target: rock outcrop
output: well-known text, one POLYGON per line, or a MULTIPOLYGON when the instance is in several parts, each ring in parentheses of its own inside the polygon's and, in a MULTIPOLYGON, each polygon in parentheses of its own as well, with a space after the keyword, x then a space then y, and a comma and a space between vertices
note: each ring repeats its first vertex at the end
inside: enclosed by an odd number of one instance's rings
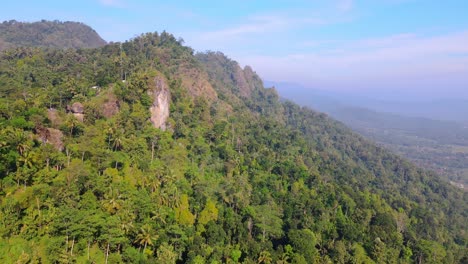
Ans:
POLYGON ((245 66, 243 70, 238 64, 236 66, 235 73, 232 77, 234 81, 236 86, 238 87, 240 95, 244 97, 250 97, 252 93, 253 90, 258 89, 263 86, 263 84, 261 78, 254 72, 250 66, 245 66))
POLYGON ((102 115, 107 118, 110 118, 115 115, 119 112, 119 108, 120 106, 116 96, 112 93, 109 93, 106 99, 101 108, 102 115))
POLYGON ((170 92, 167 85, 166 81, 162 76, 157 76, 153 78, 152 88, 148 90, 148 95, 152 98, 153 102, 149 110, 151 114, 150 120, 154 127, 164 130, 166 129, 166 123, 169 116, 170 92))
POLYGON ((57 110, 53 108, 51 108, 47 110, 47 117, 50 121, 53 127, 57 127, 62 124, 62 120, 57 110))
POLYGON ((39 138, 44 144, 46 143, 50 144, 55 147, 58 151, 62 151, 64 148, 64 144, 62 140, 63 136, 63 134, 60 130, 52 128, 48 128, 40 127, 36 129, 36 134, 37 132, 39 138))
POLYGON ((244 97, 249 97, 251 94, 252 89, 246 79, 245 76, 244 72, 238 64, 232 77, 232 78, 236 86, 238 87, 240 95, 244 97))
POLYGON ((84 108, 82 104, 78 102, 76 102, 71 105, 73 106, 67 106, 67 110, 73 114, 79 121, 83 122, 84 118, 84 108))
POLYGON ((191 96, 195 98, 196 97, 205 97, 208 101, 212 101, 217 98, 217 94, 215 90, 212 86, 209 80, 207 73, 195 67, 191 67, 183 66, 178 71, 180 72, 179 76, 182 81, 182 86, 186 88, 191 96))

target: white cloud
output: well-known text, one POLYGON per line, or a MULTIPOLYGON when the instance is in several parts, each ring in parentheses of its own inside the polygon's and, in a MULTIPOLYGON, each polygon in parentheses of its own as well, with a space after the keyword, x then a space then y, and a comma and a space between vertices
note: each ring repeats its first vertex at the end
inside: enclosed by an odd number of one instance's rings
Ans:
POLYGON ((353 8, 354 2, 353 0, 339 0, 337 4, 337 9, 343 12, 347 12, 351 10, 353 8))
POLYGON ((235 38, 254 33, 260 33, 279 32, 296 26, 307 25, 318 25, 326 23, 318 18, 297 18, 285 16, 275 15, 260 15, 258 16, 254 16, 247 19, 247 23, 242 23, 238 25, 232 27, 228 27, 223 29, 203 33, 199 36, 202 38, 209 39, 216 39, 235 38))
POLYGON ((120 0, 99 0, 99 3, 105 6, 113 7, 117 7, 120 8, 124 7, 124 3, 120 0))
POLYGON ((448 77, 460 80, 468 80, 468 31, 429 37, 424 37, 413 34, 402 34, 380 38, 366 39, 354 41, 336 42, 330 41, 331 45, 329 49, 281 56, 252 56, 236 58, 243 63, 251 65, 264 79, 280 81, 294 81, 306 84, 316 83, 325 84, 332 84, 344 86, 348 83, 359 83, 363 86, 375 85, 376 82, 388 82, 384 85, 398 84, 406 81, 417 83, 419 79, 427 82, 434 78, 441 78, 448 77))

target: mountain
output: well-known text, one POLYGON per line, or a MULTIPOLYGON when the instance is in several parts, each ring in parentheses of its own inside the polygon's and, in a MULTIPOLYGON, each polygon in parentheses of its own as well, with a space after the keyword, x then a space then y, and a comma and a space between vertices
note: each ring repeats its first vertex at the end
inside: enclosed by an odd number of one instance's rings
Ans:
POLYGON ((284 97, 304 105, 309 105, 311 104, 321 110, 333 108, 333 110, 338 103, 340 106, 366 108, 378 112, 391 113, 403 116, 414 117, 422 117, 428 119, 452 121, 465 124, 468 124, 468 99, 454 95, 450 98, 426 99, 419 98, 415 95, 410 96, 400 93, 395 92, 395 94, 391 95, 377 89, 373 92, 367 91, 332 91, 309 88, 296 83, 282 82, 265 81, 266 87, 275 87, 280 93, 284 97))
POLYGON ((394 114, 378 112, 363 108, 349 107, 343 107, 329 111, 330 115, 343 122, 357 132, 370 139, 371 139, 396 153, 406 157, 422 167, 433 170, 443 177, 465 189, 468 187, 468 128, 461 124, 451 121, 443 121, 414 117, 407 117, 394 114))
POLYGON ((260 78, 251 67, 242 67, 219 52, 195 53, 169 33, 146 33, 123 43, 112 43, 99 48, 73 50, 29 48, 9 50, 1 54, 0 67, 0 202, 0 262, 5 263, 369 263, 462 263, 467 261, 467 195, 462 191, 356 134, 347 127, 323 114, 279 99, 276 89, 265 89, 260 78))
POLYGON ((49 21, 43 20, 39 22, 28 23, 26 22, 20 22, 13 20, 0 23, 0 51, 3 50, 14 47, 22 46, 31 47, 31 46, 38 47, 69 48, 96 48, 104 45, 107 43, 92 28, 82 23, 76 22, 71 22, 49 21))
POLYGON ((452 102, 454 107, 449 107, 443 103, 422 106, 423 103, 415 103, 414 109, 420 108, 421 116, 439 116, 443 120, 437 120, 424 117, 417 117, 414 111, 405 112, 405 105, 410 105, 410 102, 390 103, 386 106, 384 102, 375 101, 373 102, 358 95, 349 95, 344 93, 315 90, 311 90, 292 83, 281 83, 267 82, 267 85, 276 87, 282 96, 298 103, 327 113, 336 119, 344 123, 360 134, 397 153, 406 157, 422 167, 436 171, 444 178, 464 188, 468 185, 468 126, 460 121, 452 121, 452 119, 463 120, 447 112, 455 112, 460 116, 466 116, 463 111, 457 108, 467 107, 461 103, 452 102), (428 114, 432 111, 436 114, 428 114), (405 115, 395 113, 407 113, 405 115), (385 110, 393 112, 383 112, 385 110))

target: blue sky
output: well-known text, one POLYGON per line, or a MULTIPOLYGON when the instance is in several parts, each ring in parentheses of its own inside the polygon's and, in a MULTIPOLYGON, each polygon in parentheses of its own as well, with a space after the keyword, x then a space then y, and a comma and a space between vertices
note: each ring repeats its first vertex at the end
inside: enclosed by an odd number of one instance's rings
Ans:
POLYGON ((421 95, 428 97, 468 97, 468 0, 312 0, 306 1, 282 0, 258 1, 248 0, 226 1, 132 1, 128 0, 34 1, 17 0, 2 3, 1 20, 37 21, 41 19, 81 21, 91 26, 107 41, 123 41, 145 32, 161 31, 165 30, 185 40, 186 44, 198 51, 215 50, 223 52, 243 65, 251 65, 265 80, 294 82, 313 88, 386 95, 396 94, 421 95))

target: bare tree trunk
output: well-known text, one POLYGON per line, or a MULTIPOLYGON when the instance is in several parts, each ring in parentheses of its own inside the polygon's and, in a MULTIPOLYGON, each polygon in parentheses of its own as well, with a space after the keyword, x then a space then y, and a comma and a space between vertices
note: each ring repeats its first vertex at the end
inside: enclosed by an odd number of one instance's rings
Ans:
MULTIPOLYGON (((266 232, 265 228, 262 228, 262 242, 264 242, 266 237, 266 232)), ((262 219, 263 226, 265 226, 265 220, 263 216, 262 219)))
POLYGON ((108 263, 109 249, 109 243, 107 243, 106 258, 105 263, 107 264, 108 263))
POLYGON ((69 237, 67 233, 66 240, 66 253, 68 253, 68 251, 69 237))
POLYGON ((67 167, 69 167, 70 163, 70 157, 71 153, 69 152, 68 148, 66 148, 67 162, 67 167))
POLYGON ((252 218, 249 217, 248 222, 249 238, 252 238, 252 233, 253 225, 252 218))
POLYGON ((151 152, 152 150, 151 155, 151 164, 152 164, 154 157, 154 141, 152 141, 151 146, 151 152))
POLYGON ((73 256, 73 250, 75 241, 75 237, 73 237, 72 242, 71 248, 70 255, 73 256))
POLYGON ((90 241, 88 241, 88 252, 87 250, 88 261, 90 258, 90 241))
POLYGON ((38 211, 39 218, 40 217, 41 217, 40 202, 39 198, 37 196, 36 199, 36 203, 38 211))

